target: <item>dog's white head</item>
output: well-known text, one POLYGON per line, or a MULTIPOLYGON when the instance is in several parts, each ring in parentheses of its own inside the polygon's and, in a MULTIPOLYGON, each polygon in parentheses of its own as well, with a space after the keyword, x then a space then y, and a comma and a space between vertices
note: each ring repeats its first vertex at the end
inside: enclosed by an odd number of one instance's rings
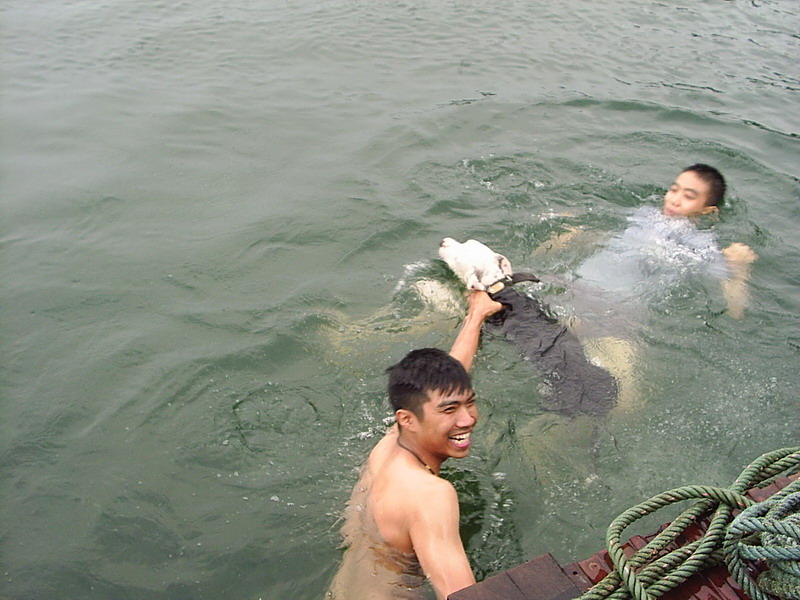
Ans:
POLYGON ((474 290, 486 291, 491 285, 512 274, 511 262, 503 255, 495 252, 481 242, 471 239, 463 243, 458 242, 452 238, 447 237, 442 240, 439 250, 440 256, 469 289, 474 290))

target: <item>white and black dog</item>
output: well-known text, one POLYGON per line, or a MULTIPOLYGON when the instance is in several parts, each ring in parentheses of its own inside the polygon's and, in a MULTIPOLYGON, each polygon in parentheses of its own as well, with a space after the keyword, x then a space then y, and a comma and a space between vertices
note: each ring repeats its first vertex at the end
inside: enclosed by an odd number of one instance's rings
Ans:
POLYGON ((592 363, 587 359, 580 341, 568 328, 547 312, 546 307, 535 298, 518 292, 511 285, 523 281, 540 281, 535 276, 525 273, 514 274, 509 259, 474 239, 463 243, 448 237, 442 240, 438 254, 469 289, 485 291, 495 300, 505 305, 505 309, 486 320, 485 327, 491 333, 502 334, 519 349, 523 355, 540 369, 551 390, 545 399, 546 409, 566 415, 581 413, 596 415, 606 414, 616 403, 618 392, 617 380, 606 370, 592 363))
POLYGON ((540 281, 533 275, 524 273, 514 274, 509 260, 503 255, 495 252, 490 248, 477 240, 471 239, 461 243, 449 237, 442 239, 439 250, 439 255, 470 290, 486 291, 492 293, 499 291, 508 284, 523 281, 540 281))

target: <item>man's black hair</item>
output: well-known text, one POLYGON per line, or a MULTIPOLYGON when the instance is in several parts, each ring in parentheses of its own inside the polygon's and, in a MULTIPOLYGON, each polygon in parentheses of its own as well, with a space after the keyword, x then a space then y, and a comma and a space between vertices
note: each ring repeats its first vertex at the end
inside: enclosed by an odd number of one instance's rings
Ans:
POLYGON ((706 206, 720 206, 723 202, 726 189, 726 183, 721 173, 715 168, 706 164, 698 163, 685 168, 682 172, 691 172, 695 173, 705 182, 709 185, 709 197, 706 206))
POLYGON ((389 401, 393 411, 401 409, 409 410, 421 419, 423 414, 422 405, 429 399, 428 392, 437 391, 446 394, 463 392, 472 389, 470 377, 461 362, 442 350, 435 348, 424 348, 411 351, 399 362, 385 371, 389 375, 388 388, 389 401))

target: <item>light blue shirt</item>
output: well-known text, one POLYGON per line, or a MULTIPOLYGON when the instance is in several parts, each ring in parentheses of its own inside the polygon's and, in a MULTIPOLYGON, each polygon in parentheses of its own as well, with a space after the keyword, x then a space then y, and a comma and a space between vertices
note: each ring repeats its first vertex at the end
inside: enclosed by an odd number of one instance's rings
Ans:
POLYGON ((696 277, 709 277, 719 280, 727 275, 727 268, 713 231, 698 229, 692 221, 686 218, 666 217, 656 207, 646 206, 638 209, 628 218, 629 224, 623 233, 613 237, 605 247, 580 265, 575 274, 577 280, 615 296, 617 300, 646 299, 656 299, 681 283, 696 277))

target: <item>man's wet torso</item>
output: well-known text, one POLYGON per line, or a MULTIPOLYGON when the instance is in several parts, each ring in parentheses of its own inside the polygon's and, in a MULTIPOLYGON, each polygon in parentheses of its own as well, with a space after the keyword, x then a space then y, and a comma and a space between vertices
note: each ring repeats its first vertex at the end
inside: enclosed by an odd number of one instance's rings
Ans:
POLYGON ((419 600, 426 597, 425 577, 415 554, 402 552, 389 545, 382 536, 374 519, 370 494, 373 480, 366 464, 362 469, 361 477, 355 487, 344 513, 344 521, 341 531, 345 552, 341 566, 331 585, 326 598, 334 600, 419 600))

